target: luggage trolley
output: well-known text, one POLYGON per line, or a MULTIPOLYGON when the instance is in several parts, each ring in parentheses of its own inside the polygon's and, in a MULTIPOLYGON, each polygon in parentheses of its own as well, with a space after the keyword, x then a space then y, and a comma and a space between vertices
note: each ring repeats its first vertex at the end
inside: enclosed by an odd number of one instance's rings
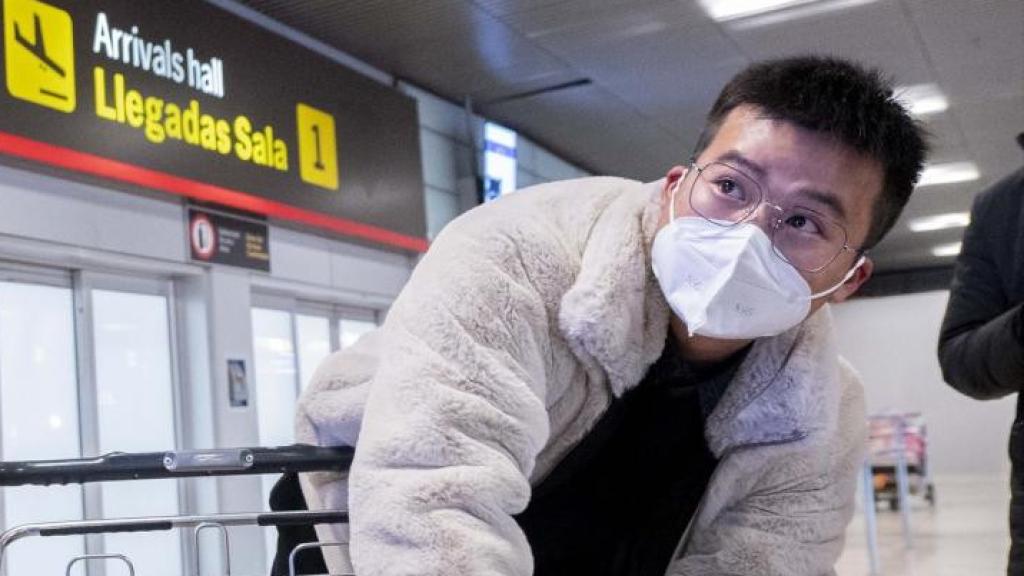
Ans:
MULTIPOLYGON (((111 453, 95 458, 0 462, 0 486, 84 484, 93 482, 324 471, 347 472, 355 450, 349 447, 315 447, 304 444, 270 448, 261 447, 139 453, 111 453)), ((190 529, 198 552, 199 534, 207 529, 219 531, 225 553, 225 573, 217 576, 231 576, 228 527, 241 526, 274 527, 348 523, 348 514, 344 511, 282 511, 277 512, 231 513, 88 520, 31 524, 12 527, 0 534, 0 576, 23 576, 7 574, 4 560, 8 547, 23 538, 190 529)), ((126 567, 130 576, 136 576, 135 568, 129 556, 113 552, 101 554, 86 554, 68 559, 65 575, 69 575, 76 564, 94 561, 119 563, 126 567)), ((348 546, 342 542, 310 542, 297 545, 289 555, 289 573, 294 576, 296 557, 309 549, 348 546)), ((199 576, 199 553, 188 576, 199 576)))
POLYGON ((924 417, 919 413, 893 413, 873 415, 869 417, 869 451, 876 501, 887 501, 891 510, 896 511, 900 509, 901 504, 898 487, 898 463, 904 462, 908 479, 908 492, 912 495, 921 495, 930 505, 934 505, 936 497, 927 454, 927 429, 924 417))

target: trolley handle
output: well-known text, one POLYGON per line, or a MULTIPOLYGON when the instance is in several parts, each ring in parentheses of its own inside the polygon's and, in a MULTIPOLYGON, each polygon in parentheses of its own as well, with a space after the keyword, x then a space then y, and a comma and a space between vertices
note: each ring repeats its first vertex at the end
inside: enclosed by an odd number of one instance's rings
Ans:
POLYGON ((139 453, 112 452, 95 458, 0 462, 0 486, 45 485, 127 480, 150 479, 320 471, 348 471, 355 450, 350 447, 324 447, 296 444, 287 446, 269 448, 259 447, 139 453))

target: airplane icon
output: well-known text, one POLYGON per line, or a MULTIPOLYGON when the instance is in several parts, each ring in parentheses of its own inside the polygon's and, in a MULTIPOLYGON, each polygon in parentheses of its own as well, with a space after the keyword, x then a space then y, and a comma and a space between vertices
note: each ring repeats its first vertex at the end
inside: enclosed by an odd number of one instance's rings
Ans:
POLYGON ((76 82, 73 20, 68 12, 39 0, 3 0, 3 40, 6 48, 3 52, 7 88, 10 95, 28 102, 67 113, 73 112, 76 107, 76 82))
POLYGON ((16 41, 34 55, 45 65, 63 78, 66 76, 66 72, 58 63, 48 56, 45 45, 45 38, 43 35, 41 21, 38 14, 33 14, 34 20, 35 43, 30 43, 21 32, 17 22, 14 22, 15 37, 16 41))

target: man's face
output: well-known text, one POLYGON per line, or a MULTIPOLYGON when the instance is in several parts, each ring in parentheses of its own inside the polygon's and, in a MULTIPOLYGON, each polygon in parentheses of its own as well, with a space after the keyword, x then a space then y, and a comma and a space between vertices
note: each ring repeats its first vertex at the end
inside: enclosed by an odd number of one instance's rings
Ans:
MULTIPOLYGON (((877 161, 862 155, 818 133, 804 129, 787 122, 765 118, 756 107, 742 105, 727 115, 713 140, 695 161, 698 167, 719 160, 739 168, 756 180, 768 202, 784 206, 801 205, 826 215, 846 230, 848 246, 856 248, 863 244, 871 226, 874 202, 881 192, 883 177, 882 167, 877 161)), ((691 207, 688 196, 694 175, 680 165, 669 170, 663 190, 660 227, 668 224, 670 192, 678 184, 679 188, 675 196, 675 216, 698 216, 691 207)), ((815 293, 827 290, 840 282, 857 260, 856 251, 844 250, 830 265, 818 272, 799 271, 815 293)), ((810 314, 828 301, 839 302, 852 295, 871 274, 872 263, 868 260, 830 297, 812 300, 810 314)), ((762 205, 749 221, 762 227, 768 235, 772 234, 769 212, 762 205)))

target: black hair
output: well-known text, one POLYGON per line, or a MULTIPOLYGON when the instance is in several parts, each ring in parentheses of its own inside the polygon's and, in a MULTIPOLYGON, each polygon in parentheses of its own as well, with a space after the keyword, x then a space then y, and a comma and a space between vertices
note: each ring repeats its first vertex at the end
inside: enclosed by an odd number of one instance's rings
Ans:
POLYGON ((882 190, 873 207, 872 223, 862 248, 874 247, 895 224, 917 181, 928 150, 927 132, 895 98, 890 82, 879 72, 839 58, 816 56, 802 56, 756 63, 738 73, 722 90, 709 113, 695 152, 695 158, 709 145, 729 112, 740 105, 753 105, 768 117, 789 122, 806 129, 825 134, 840 143, 879 162, 883 170, 882 190))

